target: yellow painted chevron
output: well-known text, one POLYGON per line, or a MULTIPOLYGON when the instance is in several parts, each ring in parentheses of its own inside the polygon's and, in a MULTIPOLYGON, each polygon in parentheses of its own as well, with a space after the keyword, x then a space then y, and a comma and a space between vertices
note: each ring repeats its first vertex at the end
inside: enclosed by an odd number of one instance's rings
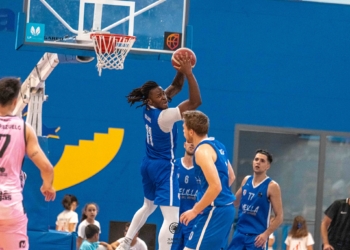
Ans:
POLYGON ((98 133, 94 133, 94 140, 79 140, 79 145, 65 145, 64 150, 60 159, 54 167, 54 186, 57 191, 67 188, 82 182, 92 177, 104 168, 111 162, 118 152, 122 144, 124 133, 124 129, 116 128, 109 128, 107 134, 98 133))

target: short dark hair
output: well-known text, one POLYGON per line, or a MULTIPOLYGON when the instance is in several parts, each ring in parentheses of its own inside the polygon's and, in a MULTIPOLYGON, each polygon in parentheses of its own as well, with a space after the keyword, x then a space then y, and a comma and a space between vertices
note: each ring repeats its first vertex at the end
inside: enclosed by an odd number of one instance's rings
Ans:
POLYGON ((267 156, 267 161, 268 159, 269 163, 272 163, 273 159, 272 154, 270 154, 267 150, 259 149, 257 150, 256 150, 255 154, 262 154, 266 156, 267 156))
POLYGON ((192 129, 197 135, 202 136, 208 134, 209 126, 209 118, 203 112, 196 110, 189 110, 191 111, 187 111, 183 112, 183 119, 187 129, 192 129))
POLYGON ((96 225, 92 224, 90 224, 86 226, 85 230, 85 234, 87 239, 91 239, 94 235, 99 233, 100 230, 99 229, 96 225))
POLYGON ((67 210, 70 210, 71 208, 71 204, 74 202, 78 203, 78 201, 76 197, 76 196, 68 194, 66 194, 63 199, 62 202, 63 207, 67 210))
POLYGON ((1 79, 0 80, 0 105, 2 106, 6 106, 16 98, 17 98, 20 90, 21 86, 20 80, 18 78, 6 77, 1 79))

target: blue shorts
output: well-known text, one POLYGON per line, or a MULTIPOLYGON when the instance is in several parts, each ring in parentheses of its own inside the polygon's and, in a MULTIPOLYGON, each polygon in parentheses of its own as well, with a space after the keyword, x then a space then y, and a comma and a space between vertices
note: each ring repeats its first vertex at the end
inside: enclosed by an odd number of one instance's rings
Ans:
POLYGON ((202 212, 204 213, 198 215, 196 219, 196 223, 192 230, 192 231, 187 242, 186 247, 191 249, 210 250, 216 250, 225 249, 227 245, 228 238, 234 219, 235 213, 235 209, 233 205, 222 206, 218 207, 208 207, 202 212))
MULTIPOLYGON (((181 223, 179 223, 178 227, 175 234, 174 233, 173 241, 172 245, 171 250, 183 250, 188 240, 190 234, 192 230, 194 223, 191 223, 187 226, 181 223)), ((195 219, 192 221, 195 222, 195 219)))
POLYGON ((154 202, 155 205, 168 206, 180 206, 179 193, 179 185, 177 175, 177 169, 174 165, 170 160, 156 159, 151 159, 147 157, 144 157, 141 166, 142 184, 143 182, 144 197, 154 202))
POLYGON ((254 245, 255 241, 255 240, 258 235, 254 234, 246 234, 242 233, 237 230, 234 233, 234 235, 230 244, 227 250, 260 250, 267 249, 266 245, 262 246, 264 247, 259 247, 259 248, 254 245))

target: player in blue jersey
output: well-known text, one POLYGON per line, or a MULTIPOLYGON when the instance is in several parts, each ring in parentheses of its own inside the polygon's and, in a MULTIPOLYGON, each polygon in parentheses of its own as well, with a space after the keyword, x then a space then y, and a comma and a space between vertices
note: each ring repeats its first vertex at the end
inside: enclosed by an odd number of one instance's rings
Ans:
POLYGON ((239 205, 238 220, 232 241, 228 249, 231 250, 256 250, 267 249, 267 242, 270 235, 280 226, 283 221, 283 211, 280 187, 276 182, 272 180, 267 176, 267 172, 273 160, 272 155, 268 152, 264 150, 257 150, 252 164, 254 173, 253 176, 246 176, 243 180, 241 186, 236 193, 237 200, 235 202, 235 206, 239 205), (276 218, 270 222, 270 217, 272 209, 276 218))
POLYGON ((159 249, 164 250, 170 249, 172 244, 174 234, 178 225, 179 217, 179 200, 178 195, 179 189, 177 177, 177 171, 174 165, 174 152, 176 145, 177 131, 176 122, 182 119, 182 113, 187 110, 196 109, 201 103, 200 91, 196 80, 192 72, 192 67, 190 62, 191 58, 187 54, 177 58, 181 66, 177 68, 177 73, 173 82, 169 87, 164 90, 154 81, 149 81, 140 87, 135 89, 127 96, 128 101, 131 105, 137 102, 142 102, 143 110, 143 116, 146 132, 146 154, 141 165, 141 171, 144 194, 144 204, 135 214, 129 228, 124 240, 117 248, 119 250, 129 249, 131 242, 135 235, 158 206, 160 207, 164 220, 158 236, 159 249), (174 108, 168 108, 168 101, 180 91, 184 83, 185 76, 187 78, 189 89, 189 98, 174 108))
POLYGON ((193 160, 196 177, 200 183, 200 188, 197 197, 198 201, 193 208, 181 214, 180 218, 180 222, 187 225, 196 218, 195 223, 184 249, 187 250, 195 249, 206 250, 218 250, 226 247, 229 233, 234 219, 235 209, 233 205, 235 198, 231 191, 230 187, 234 180, 235 176, 231 165, 229 162, 225 146, 221 143, 213 138, 207 136, 209 127, 209 120, 207 116, 199 111, 185 111, 183 115, 184 124, 183 125, 185 138, 187 142, 193 143, 196 147, 193 160))
MULTIPOLYGON (((179 190, 180 206, 180 214, 188 210, 192 209, 197 201, 198 186, 194 170, 193 162, 194 146, 192 143, 184 142, 185 153, 184 157, 175 160, 175 165, 178 169, 179 190)), ((195 222, 193 219, 187 226, 180 223, 178 227, 174 236, 174 242, 173 240, 172 250, 183 250, 195 222)))

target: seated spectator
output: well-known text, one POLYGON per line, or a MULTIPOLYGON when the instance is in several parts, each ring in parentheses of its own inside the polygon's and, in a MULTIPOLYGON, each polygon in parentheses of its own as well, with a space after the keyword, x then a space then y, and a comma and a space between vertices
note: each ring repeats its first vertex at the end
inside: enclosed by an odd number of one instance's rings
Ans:
MULTIPOLYGON (((143 240, 139 238, 138 237, 139 232, 137 232, 131 243, 130 248, 130 250, 148 250, 146 243, 143 240)), ((112 243, 111 244, 113 250, 115 250, 119 245, 119 244, 123 242, 124 238, 125 237, 123 237, 112 243)), ((125 236, 127 232, 130 225, 130 223, 126 223, 124 231, 124 236, 125 236)))
POLYGON ((73 195, 66 194, 68 195, 65 195, 62 201, 62 204, 65 210, 58 215, 57 217, 56 226, 56 230, 60 231, 69 232, 75 232, 78 221, 78 215, 75 211, 78 205, 78 201, 76 197, 73 195))
POLYGON ((94 250, 103 249, 112 250, 112 247, 108 244, 103 242, 99 242, 99 229, 96 225, 92 224, 90 224, 85 227, 85 232, 86 238, 82 243, 79 249, 80 250, 94 250), (103 247, 100 246, 102 245, 103 247))
POLYGON ((90 224, 85 227, 85 232, 86 238, 82 243, 79 249, 80 250, 95 250, 98 248, 99 244, 99 229, 96 225, 92 224, 90 224))

